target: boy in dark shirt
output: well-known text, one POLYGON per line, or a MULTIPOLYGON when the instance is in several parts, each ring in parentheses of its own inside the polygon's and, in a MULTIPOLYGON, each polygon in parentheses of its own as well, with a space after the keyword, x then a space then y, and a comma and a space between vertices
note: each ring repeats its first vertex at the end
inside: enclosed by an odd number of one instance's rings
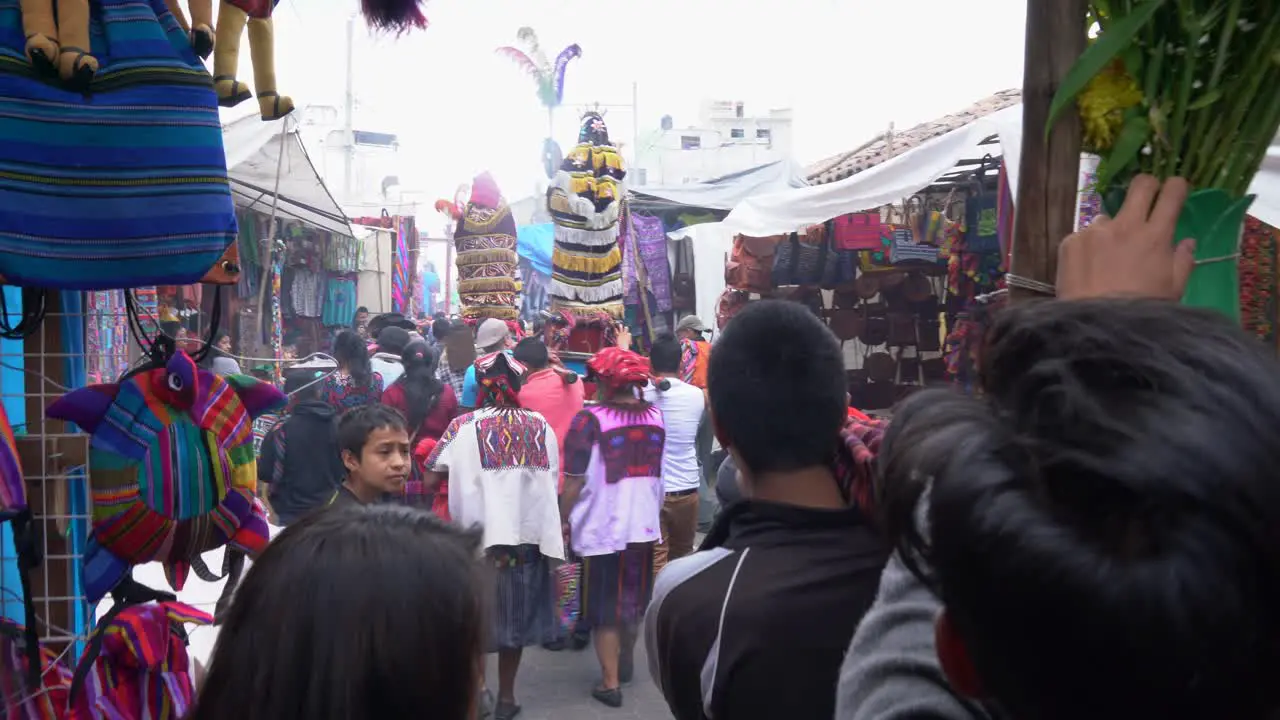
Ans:
POLYGON ((388 496, 400 497, 410 472, 410 442, 404 417, 394 409, 378 403, 359 406, 342 415, 338 428, 338 440, 346 476, 330 501, 330 505, 369 504, 388 496))

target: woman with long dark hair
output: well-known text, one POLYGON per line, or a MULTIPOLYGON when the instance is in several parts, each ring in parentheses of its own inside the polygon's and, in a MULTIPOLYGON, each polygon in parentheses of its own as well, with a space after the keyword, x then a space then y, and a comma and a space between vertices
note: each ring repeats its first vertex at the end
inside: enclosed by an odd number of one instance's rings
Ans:
POLYGON ((482 679, 484 640, 488 616, 486 572, 478 561, 479 534, 444 524, 424 511, 393 505, 352 505, 315 512, 281 532, 249 569, 228 610, 190 720, 314 720, 322 717, 352 720, 429 717, 445 720, 468 720, 473 717, 482 679))
POLYGON ((458 400, 451 387, 441 381, 437 376, 438 355, 423 341, 415 339, 409 342, 401 353, 402 375, 385 390, 382 399, 383 403, 400 411, 406 418, 414 444, 423 439, 439 440, 458 411, 458 400))
POLYGON ((381 374, 374 371, 370 362, 368 349, 363 340, 354 331, 344 330, 337 335, 334 342, 333 355, 338 364, 338 369, 323 380, 321 387, 322 398, 341 412, 364 404, 380 402, 383 390, 383 380, 381 374))

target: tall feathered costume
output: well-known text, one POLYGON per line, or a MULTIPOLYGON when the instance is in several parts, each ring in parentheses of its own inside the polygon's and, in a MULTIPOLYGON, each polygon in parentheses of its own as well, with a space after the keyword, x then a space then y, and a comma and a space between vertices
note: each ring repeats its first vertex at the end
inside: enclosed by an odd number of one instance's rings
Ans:
POLYGON ((623 289, 618 225, 625 173, 621 156, 611 144, 603 117, 597 112, 587 112, 582 119, 578 143, 567 155, 548 190, 547 205, 556 227, 552 279, 550 289, 553 309, 584 318, 596 318, 602 313, 614 318, 623 317, 623 289))
POLYGON ((466 320, 492 318, 508 321, 518 318, 517 297, 520 287, 517 279, 516 226, 509 208, 492 178, 487 172, 474 178, 470 200, 462 211, 454 236, 459 283, 458 291, 462 307, 461 314, 466 320))

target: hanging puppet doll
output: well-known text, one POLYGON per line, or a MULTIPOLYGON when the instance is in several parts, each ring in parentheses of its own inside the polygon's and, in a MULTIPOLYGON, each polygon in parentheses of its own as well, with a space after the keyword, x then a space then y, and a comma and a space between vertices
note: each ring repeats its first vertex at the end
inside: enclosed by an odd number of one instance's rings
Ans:
POLYGON ((521 287, 517 279, 517 245, 515 221, 508 206, 491 176, 486 171, 474 179, 469 200, 461 212, 454 235, 462 317, 469 322, 495 318, 512 323, 518 318, 517 295, 521 287))
POLYGON ((552 278, 549 291, 554 311, 580 318, 597 318, 603 315, 616 319, 623 317, 623 288, 618 224, 625 173, 621 156, 611 144, 603 117, 597 112, 587 112, 582 119, 578 144, 568 152, 548 191, 547 206, 556 226, 552 278))

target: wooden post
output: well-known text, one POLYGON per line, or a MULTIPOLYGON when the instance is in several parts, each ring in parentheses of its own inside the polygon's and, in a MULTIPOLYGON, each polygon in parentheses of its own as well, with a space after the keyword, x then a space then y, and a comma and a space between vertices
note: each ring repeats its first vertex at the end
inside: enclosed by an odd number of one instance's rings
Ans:
MULTIPOLYGON (((1023 93, 1023 133, 1010 274, 1052 285, 1056 278, 1058 246, 1074 229, 1078 198, 1078 178, 1081 147, 1081 123, 1074 106, 1064 113, 1046 138, 1045 131, 1050 104, 1062 80, 1086 47, 1088 0, 1028 0, 1023 93)), ((1018 300, 1041 296, 1011 286, 1011 299, 1018 300)))

